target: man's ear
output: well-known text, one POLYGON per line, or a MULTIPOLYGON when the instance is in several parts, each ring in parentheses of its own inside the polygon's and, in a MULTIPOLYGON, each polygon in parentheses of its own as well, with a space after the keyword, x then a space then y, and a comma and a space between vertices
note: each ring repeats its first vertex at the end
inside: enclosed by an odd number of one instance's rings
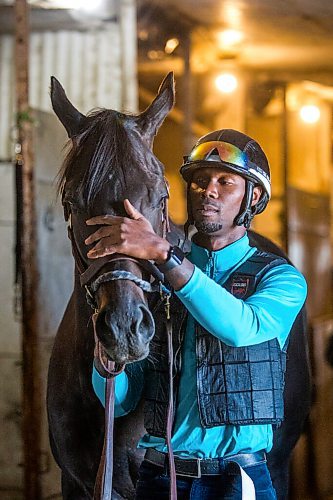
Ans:
POLYGON ((252 199, 251 206, 255 206, 259 201, 261 197, 263 190, 261 186, 257 185, 253 187, 253 194, 252 199))

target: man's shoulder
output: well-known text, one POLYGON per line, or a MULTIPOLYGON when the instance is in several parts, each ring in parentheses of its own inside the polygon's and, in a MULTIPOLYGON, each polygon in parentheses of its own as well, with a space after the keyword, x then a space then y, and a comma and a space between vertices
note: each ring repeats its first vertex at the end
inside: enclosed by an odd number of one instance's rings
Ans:
POLYGON ((283 263, 284 263, 288 262, 287 258, 284 256, 277 254, 273 252, 260 249, 256 247, 254 253, 248 258, 251 259, 256 260, 262 262, 266 262, 279 261, 283 263))
POLYGON ((273 253, 259 251, 254 253, 253 257, 260 267, 260 271, 257 275, 257 286, 261 288, 264 287, 271 286, 284 289, 286 287, 292 288, 294 292, 298 288, 300 296, 306 296, 307 290, 307 283, 305 278, 301 272, 288 260, 280 256, 273 253))
POLYGON ((276 254, 256 249, 253 255, 247 261, 251 269, 257 269, 257 285, 261 281, 274 277, 276 281, 278 277, 282 282, 286 279, 291 282, 295 280, 306 289, 307 286, 306 281, 302 273, 286 258, 276 254))
POLYGON ((247 258, 235 272, 238 273, 247 273, 256 275, 261 274, 265 274, 269 270, 275 267, 283 265, 288 264, 288 262, 285 258, 271 252, 268 252, 255 248, 254 252, 247 258))

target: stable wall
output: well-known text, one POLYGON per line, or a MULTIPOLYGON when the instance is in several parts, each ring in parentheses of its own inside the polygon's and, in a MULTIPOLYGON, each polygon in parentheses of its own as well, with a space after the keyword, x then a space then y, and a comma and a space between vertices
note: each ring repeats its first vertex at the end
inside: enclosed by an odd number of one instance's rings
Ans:
MULTIPOLYGON (((330 233, 332 229, 331 204, 332 153, 332 100, 323 97, 323 88, 304 82, 286 85, 285 94, 279 87, 272 92, 271 98, 260 112, 249 109, 247 119, 247 132, 260 142, 268 156, 272 171, 272 199, 267 210, 255 219, 253 228, 282 245, 287 243, 289 256, 293 262, 305 275, 308 285, 307 309, 309 321, 310 356, 313 370, 314 400, 307 431, 299 442, 294 455, 293 498, 306 498, 310 491, 318 498, 332 493, 333 487, 332 469, 333 465, 333 421, 331 417, 333 409, 333 368, 328 364, 325 353, 328 341, 333 332, 332 282, 332 249, 330 233), (320 120, 315 123, 305 123, 300 118, 299 111, 304 104, 314 104, 320 108, 320 120)), ((324 95, 331 95, 326 90, 324 95)))
MULTIPOLYGON (((62 149, 66 139, 64 130, 51 110, 49 94, 50 76, 54 75, 60 80, 73 104, 85 113, 96 106, 136 112, 137 106, 136 55, 136 19, 135 2, 131 0, 115 1, 114 6, 116 15, 113 22, 107 22, 97 29, 53 32, 42 31, 31 34, 30 55, 30 104, 34 110, 35 189, 36 193, 38 269, 39 275, 39 318, 38 347, 40 355, 40 371, 37 383, 40 389, 41 415, 42 430, 40 483, 43 498, 61 498, 60 474, 49 449, 46 415, 45 393, 48 362, 54 337, 73 284, 73 262, 61 205, 56 198, 55 177, 62 161, 62 149)), ((2 500, 20 500, 24 499, 23 484, 23 438, 21 431, 22 398, 21 357, 21 326, 13 314, 14 289, 15 177, 11 160, 14 148, 14 46, 13 35, 1 35, 0 40, 0 107, 1 111, 0 134, 0 252, 2 264, 0 268, 2 286, 0 292, 0 417, 1 421, 0 468, 0 495, 2 500)))

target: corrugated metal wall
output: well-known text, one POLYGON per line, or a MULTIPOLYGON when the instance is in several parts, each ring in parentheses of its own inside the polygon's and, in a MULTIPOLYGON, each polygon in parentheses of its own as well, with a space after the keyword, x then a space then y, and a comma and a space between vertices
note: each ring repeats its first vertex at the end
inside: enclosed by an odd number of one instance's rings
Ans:
MULTIPOLYGON (((39 287, 40 306, 38 339, 40 354, 40 376, 37 382, 40 388, 42 415, 41 469, 40 479, 43 498, 61 498, 59 472, 49 449, 45 408, 45 390, 48 361, 55 333, 72 286, 72 275, 73 261, 69 244, 67 240, 62 208, 56 199, 54 179, 62 160, 61 150, 66 138, 64 130, 51 110, 49 94, 50 76, 55 75, 62 83, 71 101, 84 113, 97 106, 136 112, 137 104, 136 51, 136 21, 135 0, 114 0, 117 10, 114 22, 103 23, 103 28, 80 31, 48 31, 32 33, 30 43, 30 105, 36 112, 35 145, 35 166, 39 287)), ((1 35, 0 43, 0 231, 1 281, 4 285, 0 294, 0 419, 3 424, 0 448, 0 497, 4 500, 20 500, 24 499, 21 415, 22 410, 21 371, 21 327, 13 312, 14 294, 15 206, 15 173, 11 160, 14 147, 14 109, 15 97, 14 74, 14 36, 1 35)))
MULTIPOLYGON (((134 5, 132 2, 121 2, 121 14, 118 22, 103 23, 103 29, 87 31, 65 31, 32 33, 30 41, 30 104, 32 108, 47 111, 51 110, 49 94, 50 76, 54 75, 60 80, 72 102, 84 113, 97 106, 130 111, 137 111, 136 48, 136 25, 134 5)), ((14 101, 14 36, 4 35, 0 37, 0 108, 1 112, 0 131, 0 162, 12 158, 13 151, 14 101)))

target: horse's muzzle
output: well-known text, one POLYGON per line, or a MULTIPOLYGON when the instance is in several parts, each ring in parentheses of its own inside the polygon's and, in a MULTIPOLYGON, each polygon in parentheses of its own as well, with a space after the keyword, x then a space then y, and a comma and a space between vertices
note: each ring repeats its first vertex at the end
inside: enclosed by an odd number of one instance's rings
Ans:
POLYGON ((115 310, 107 306, 100 310, 96 323, 96 333, 106 352, 110 359, 120 364, 137 361, 147 357, 149 350, 149 343, 153 336, 155 331, 155 324, 151 313, 145 304, 141 304, 129 311, 126 311, 117 309, 115 310))

